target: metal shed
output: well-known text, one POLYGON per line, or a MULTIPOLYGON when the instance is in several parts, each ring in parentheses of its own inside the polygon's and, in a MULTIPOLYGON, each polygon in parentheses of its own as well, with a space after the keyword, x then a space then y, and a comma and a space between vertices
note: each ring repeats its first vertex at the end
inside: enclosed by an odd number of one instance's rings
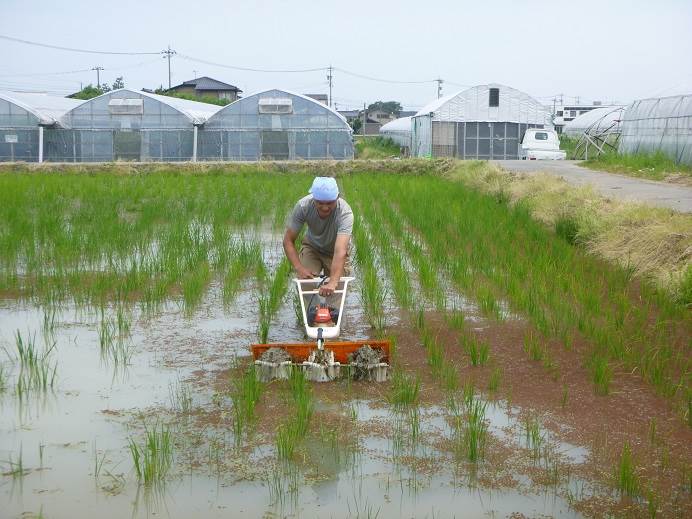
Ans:
POLYGON ((46 129, 60 126, 59 118, 66 112, 79 105, 84 101, 45 94, 2 91, 0 95, 0 161, 19 161, 42 162, 44 149, 44 134, 46 129))
POLYGON ((125 160, 140 161, 188 161, 196 159, 198 127, 222 107, 221 106, 126 89, 119 89, 88 100, 64 114, 60 120, 62 126, 67 129, 54 130, 47 133, 47 159, 59 161, 95 162, 125 160))
POLYGON ((345 159, 353 158, 352 131, 345 118, 330 108, 306 96, 279 89, 270 89, 247 96, 224 107, 207 120, 200 134, 200 158, 204 160, 244 160, 345 159))
POLYGON ((481 85, 435 100, 420 110, 412 119, 412 147, 411 152, 413 156, 454 157, 469 159, 519 159, 519 146, 526 128, 553 128, 549 110, 527 94, 510 87, 495 83, 481 85))

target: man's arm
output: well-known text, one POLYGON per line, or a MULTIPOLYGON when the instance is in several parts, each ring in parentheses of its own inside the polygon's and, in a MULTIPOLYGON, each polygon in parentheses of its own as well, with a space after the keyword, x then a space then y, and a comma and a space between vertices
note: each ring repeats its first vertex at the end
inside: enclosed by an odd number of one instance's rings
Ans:
POLYGON ((350 235, 344 234, 338 234, 336 238, 334 249, 334 253, 331 264, 329 281, 320 288, 320 295, 327 296, 331 295, 337 287, 337 285, 343 273, 350 239, 350 235))
MULTIPOLYGON (((298 237, 298 233, 289 227, 286 229, 283 240, 283 246, 286 256, 293 266, 299 278, 304 279, 309 279, 317 276, 301 264, 298 252, 295 246, 295 241, 298 237)), ((343 271, 343 264, 342 269, 343 271)))

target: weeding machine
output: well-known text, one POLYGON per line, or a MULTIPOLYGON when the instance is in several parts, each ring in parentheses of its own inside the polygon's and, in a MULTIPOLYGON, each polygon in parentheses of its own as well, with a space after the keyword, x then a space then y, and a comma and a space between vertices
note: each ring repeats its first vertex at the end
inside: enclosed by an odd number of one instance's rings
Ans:
POLYGON ((315 343, 289 343, 255 344, 251 346, 252 352, 259 375, 262 380, 285 379, 289 377, 292 369, 302 369, 309 380, 318 381, 329 381, 345 376, 360 380, 383 381, 388 379, 390 368, 389 364, 390 344, 389 340, 370 340, 340 341, 336 340, 340 334, 348 286, 356 278, 350 277, 341 277, 333 296, 324 297, 319 294, 319 289, 328 278, 323 277, 308 279, 294 279, 298 293, 301 307, 301 313, 307 338, 315 339, 315 343))

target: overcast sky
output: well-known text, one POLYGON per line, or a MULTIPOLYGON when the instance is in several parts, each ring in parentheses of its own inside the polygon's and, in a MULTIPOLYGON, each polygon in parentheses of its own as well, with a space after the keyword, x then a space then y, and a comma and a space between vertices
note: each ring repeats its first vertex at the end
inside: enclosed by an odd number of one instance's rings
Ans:
MULTIPOLYGON (((283 73, 260 73, 213 66, 192 59, 238 67, 293 70, 335 67, 333 97, 338 108, 356 107, 378 100, 398 100, 407 108, 416 109, 437 97, 436 77, 444 79, 443 96, 476 84, 495 82, 515 87, 551 105, 553 96, 563 93, 567 102, 596 100, 626 102, 639 98, 692 92, 692 0, 633 1, 487 0, 410 1, 208 0, 118 0, 106 2, 75 0, 0 0, 0 35, 63 47, 116 52, 158 52, 170 45, 178 54, 172 58, 172 84, 204 75, 238 86, 246 93, 276 86, 302 93, 328 93, 326 71, 283 73), (391 81, 426 82, 409 84, 377 81, 349 75, 345 71, 391 81)), ((0 89, 35 90, 68 94, 97 79, 90 67, 102 66, 101 81, 110 83, 122 74, 128 88, 154 88, 168 83, 167 60, 155 55, 116 56, 71 52, 0 39, 0 89)))

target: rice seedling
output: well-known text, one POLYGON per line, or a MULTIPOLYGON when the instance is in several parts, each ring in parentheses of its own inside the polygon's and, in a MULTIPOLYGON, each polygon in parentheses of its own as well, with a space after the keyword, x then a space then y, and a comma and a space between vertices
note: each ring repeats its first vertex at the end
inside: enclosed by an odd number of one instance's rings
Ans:
POLYGON ((467 459, 472 462, 476 462, 484 457, 485 447, 487 439, 487 425, 485 422, 485 416, 487 404, 479 400, 473 400, 469 406, 467 411, 466 420, 461 437, 461 446, 467 459))
POLYGON ((609 393, 610 385, 612 378, 612 370, 606 358, 595 353, 592 357, 590 365, 590 370, 596 393, 602 395, 606 395, 609 393))
POLYGON ((650 519, 655 519, 658 514, 659 510, 660 502, 660 498, 656 492, 652 487, 647 488, 646 497, 647 511, 650 519))
POLYGON ((529 332, 524 335, 523 350, 529 357, 533 361, 540 361, 544 359, 545 353, 543 348, 540 344, 536 335, 531 332, 529 332))
POLYGON ((464 349, 469 356, 472 366, 479 366, 484 365, 488 362, 489 354, 489 346, 487 342, 478 340, 472 335, 462 335, 461 338, 462 344, 464 349))
POLYGON ((440 381, 442 386, 444 390, 451 393, 456 391, 459 386, 459 377, 456 369, 454 365, 449 362, 445 362, 442 366, 440 374, 440 381))
POLYGON ((561 398, 561 406, 564 410, 568 402, 569 396, 569 390, 568 386, 564 383, 561 398))
POLYGON ((4 476, 10 476, 14 479, 12 480, 21 479, 31 471, 25 467, 23 461, 23 450, 20 445, 19 455, 16 461, 12 458, 12 453, 10 453, 9 458, 6 462, 8 469, 1 474, 4 476))
POLYGON ((649 424, 648 433, 649 443, 654 446, 657 442, 657 422, 655 417, 651 417, 649 420, 649 424))
POLYGON ((544 437, 541 431, 539 421, 534 417, 527 417, 524 421, 525 438, 526 444, 531 453, 534 460, 538 459, 544 442, 544 437))
POLYGON ((621 454, 615 473, 616 485, 622 494, 630 496, 638 495, 640 487, 639 480, 633 458, 629 442, 625 442, 621 454))
POLYGON ((499 388, 502 378, 502 371, 499 367, 495 367, 492 372, 489 378, 488 385, 488 390, 492 392, 496 392, 499 388))
POLYGON ((165 480, 173 462, 174 455, 171 431, 163 425, 155 425, 151 429, 145 426, 144 435, 144 444, 140 445, 133 438, 129 438, 128 445, 135 472, 140 483, 147 487, 161 483, 165 480))
POLYGON ((104 464, 106 456, 106 453, 104 452, 99 456, 95 441, 93 447, 93 452, 94 466, 93 473, 94 479, 98 480, 104 464))
POLYGON ((293 399, 294 411, 289 421, 280 425, 277 430, 275 440, 277 452, 280 459, 290 459, 293 455, 297 446, 307 433, 314 406, 312 398, 312 392, 309 384, 302 370, 298 369, 293 369, 289 378, 289 388, 293 399))
POLYGON ((418 376, 410 376, 405 374, 399 370, 396 370, 392 378, 389 400, 392 405, 398 408, 416 405, 418 401, 420 386, 420 380, 418 376))
POLYGON ((193 402, 191 388, 178 378, 175 382, 169 383, 169 397, 171 408, 180 413, 185 414, 190 414, 193 402))
POLYGON ((57 362, 53 363, 51 354, 57 344, 54 342, 45 348, 43 352, 39 353, 36 343, 35 334, 28 334, 25 339, 18 329, 15 334, 15 343, 20 366, 19 374, 17 378, 15 387, 17 396, 22 399, 28 391, 36 390, 44 392, 53 388, 55 382, 57 370, 57 362))
POLYGON ((448 323, 451 327, 457 330, 462 330, 464 327, 465 319, 463 311, 459 309, 455 309, 455 310, 448 312, 445 316, 448 323))
POLYGON ((247 429, 248 425, 253 421, 255 414, 255 408, 263 389, 263 384, 259 381, 254 364, 251 364, 242 376, 234 381, 231 396, 233 404, 233 432, 236 443, 240 444, 243 432, 247 429))

